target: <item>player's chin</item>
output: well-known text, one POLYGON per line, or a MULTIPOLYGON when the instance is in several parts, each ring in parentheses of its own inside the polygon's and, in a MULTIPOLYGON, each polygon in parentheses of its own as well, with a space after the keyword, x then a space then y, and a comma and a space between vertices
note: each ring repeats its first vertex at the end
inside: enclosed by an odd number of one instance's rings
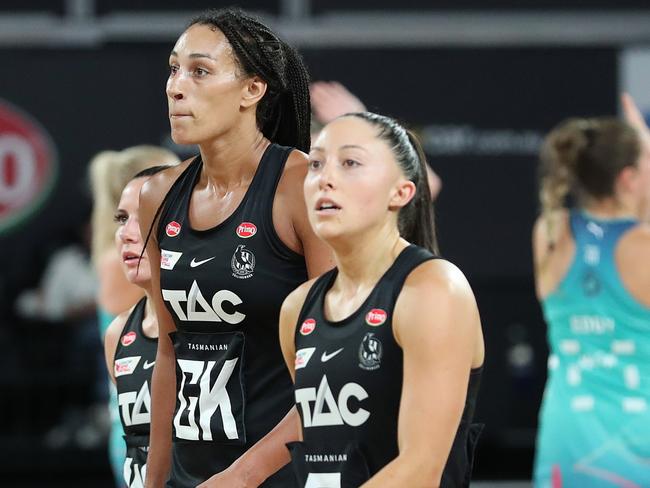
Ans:
POLYGON ((150 282, 151 276, 149 269, 142 269, 138 270, 134 269, 129 271, 127 278, 129 282, 135 285, 141 286, 145 285, 150 282))
POLYGON ((344 235, 344 229, 340 222, 326 221, 317 221, 312 223, 313 230, 317 237, 326 242, 334 241, 344 235))
POLYGON ((172 140, 175 144, 184 145, 194 145, 199 143, 198 138, 190 131, 185 128, 176 128, 172 126, 170 135, 172 140))

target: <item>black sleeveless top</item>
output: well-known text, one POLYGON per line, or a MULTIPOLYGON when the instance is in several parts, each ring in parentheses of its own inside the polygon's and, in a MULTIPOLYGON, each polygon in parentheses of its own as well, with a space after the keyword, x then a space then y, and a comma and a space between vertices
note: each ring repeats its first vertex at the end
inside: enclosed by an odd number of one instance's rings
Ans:
MULTIPOLYGON (((322 276, 313 284, 304 303, 296 328, 295 397, 302 423, 303 442, 289 443, 294 471, 301 487, 322 486, 348 488, 360 486, 399 454, 397 441, 398 417, 403 377, 403 351, 393 337, 392 322, 393 310, 406 278, 415 267, 435 257, 424 249, 411 245, 403 250, 357 311, 340 322, 329 322, 323 314, 324 298, 337 276, 336 268, 322 276)), ((471 427, 480 377, 480 370, 474 370, 470 377, 465 408, 443 475, 441 486, 455 488, 469 486, 474 445, 481 427, 471 427)), ((423 307, 423 313, 436 313, 423 307)))
MULTIPOLYGON (((276 234, 272 217, 274 195, 291 148, 271 144, 264 153, 248 190, 238 208, 222 223, 208 230, 193 230, 188 218, 191 194, 201 175, 202 162, 200 157, 195 158, 175 182, 166 198, 159 222, 158 239, 161 255, 161 286, 163 299, 174 320, 177 331, 171 334, 176 354, 177 394, 173 425, 172 467, 168 486, 194 486, 226 468, 281 420, 293 405, 291 381, 282 356, 278 338, 279 311, 284 298, 308 277, 304 257, 287 248, 276 234)), ((285 487, 294 485, 289 469, 282 469, 262 486, 285 487)))
POLYGON ((114 369, 120 417, 125 434, 127 449, 124 470, 125 482, 129 488, 144 487, 150 428, 150 384, 157 351, 157 339, 145 336, 142 326, 146 302, 146 298, 142 298, 135 306, 127 319, 117 346, 114 359, 114 369))

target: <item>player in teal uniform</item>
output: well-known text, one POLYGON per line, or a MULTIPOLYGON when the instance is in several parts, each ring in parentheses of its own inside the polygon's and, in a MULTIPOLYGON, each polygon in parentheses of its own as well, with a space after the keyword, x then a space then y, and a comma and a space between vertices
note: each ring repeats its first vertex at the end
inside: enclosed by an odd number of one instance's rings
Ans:
MULTIPOLYGON (((572 119, 561 124, 548 135, 542 151, 541 215, 536 223, 533 238, 536 286, 548 327, 549 354, 547 383, 540 415, 533 483, 539 488, 580 487, 649 487, 650 482, 650 226, 646 222, 650 200, 650 148, 647 130, 638 117, 630 119, 641 130, 614 118, 572 119), (568 195, 574 204, 569 209, 563 206, 568 195)), ((633 113, 631 101, 626 99, 628 112, 633 113)))

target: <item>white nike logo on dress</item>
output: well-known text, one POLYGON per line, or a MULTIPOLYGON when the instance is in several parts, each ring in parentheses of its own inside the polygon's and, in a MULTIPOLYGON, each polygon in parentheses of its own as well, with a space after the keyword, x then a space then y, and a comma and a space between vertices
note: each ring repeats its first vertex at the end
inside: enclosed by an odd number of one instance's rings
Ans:
POLYGON ((321 359, 322 362, 326 362, 328 361, 339 353, 344 349, 342 348, 339 349, 330 354, 327 354, 327 352, 323 352, 321 359))
POLYGON ((150 368, 155 365, 155 361, 154 361, 150 363, 147 361, 145 361, 143 365, 143 369, 145 369, 145 370, 150 368))
POLYGON ((217 256, 213 256, 213 257, 203 260, 199 261, 195 261, 195 258, 193 258, 190 264, 190 267, 194 268, 214 259, 217 256))

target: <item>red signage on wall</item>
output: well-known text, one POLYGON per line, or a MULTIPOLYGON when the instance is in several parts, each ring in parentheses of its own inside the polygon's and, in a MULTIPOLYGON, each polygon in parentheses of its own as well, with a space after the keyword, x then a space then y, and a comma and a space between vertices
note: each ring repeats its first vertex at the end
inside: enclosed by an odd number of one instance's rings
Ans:
POLYGON ((56 151, 49 135, 43 127, 26 113, 0 99, 0 233, 24 221, 37 210, 48 197, 53 186, 57 172, 56 151))

